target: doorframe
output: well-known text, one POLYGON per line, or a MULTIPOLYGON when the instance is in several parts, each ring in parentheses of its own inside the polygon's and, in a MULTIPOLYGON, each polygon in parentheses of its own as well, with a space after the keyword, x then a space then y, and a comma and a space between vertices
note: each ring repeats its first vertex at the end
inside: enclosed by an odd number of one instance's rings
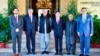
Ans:
MULTIPOLYGON (((51 0, 52 3, 52 8, 45 8, 45 9, 50 9, 51 10, 51 14, 53 14, 57 9, 56 7, 58 6, 58 10, 60 11, 60 0, 58 0, 58 2, 57 2, 57 0, 51 0), (56 3, 58 3, 58 5, 56 5, 56 3), (53 1, 55 1, 54 3, 53 1), (54 5, 55 4, 55 5, 54 5)), ((27 12, 28 8, 33 8, 34 11, 34 9, 32 5, 32 0, 26 0, 26 12, 27 12)), ((44 9, 44 8, 37 8, 35 9, 37 11, 36 13, 38 13, 38 9, 44 9)), ((35 4, 35 6, 37 5, 35 4)), ((37 1, 37 0, 36 0, 37 1)))

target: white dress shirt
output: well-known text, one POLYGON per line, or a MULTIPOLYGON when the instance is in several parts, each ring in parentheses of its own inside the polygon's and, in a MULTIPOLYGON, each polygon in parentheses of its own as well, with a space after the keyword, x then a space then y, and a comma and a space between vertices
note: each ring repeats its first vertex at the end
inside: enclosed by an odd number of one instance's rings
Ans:
POLYGON ((30 18, 32 24, 33 16, 32 15, 29 16, 30 18))
POLYGON ((84 24, 86 20, 86 15, 82 15, 82 20, 84 24))

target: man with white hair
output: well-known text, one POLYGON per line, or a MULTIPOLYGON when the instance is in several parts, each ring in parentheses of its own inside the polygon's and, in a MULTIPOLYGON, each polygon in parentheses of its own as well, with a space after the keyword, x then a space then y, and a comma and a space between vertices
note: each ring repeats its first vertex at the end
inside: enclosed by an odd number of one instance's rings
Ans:
POLYGON ((28 10, 28 16, 27 14, 24 18, 24 30, 26 34, 26 45, 28 52, 27 54, 32 54, 30 53, 35 54, 35 35, 38 30, 38 24, 36 16, 33 15, 33 10, 34 9, 30 8, 28 10), (30 44, 33 43, 32 44, 32 50, 30 44), (31 42, 32 43, 30 43, 30 42, 31 42))
POLYGON ((47 12, 48 10, 47 9, 43 9, 43 13, 40 17, 40 23, 39 21, 40 30, 39 28, 40 36, 40 44, 41 50, 41 54, 49 54, 49 51, 48 53, 49 49, 49 45, 50 35, 51 28, 50 23, 50 17, 47 16, 47 12))

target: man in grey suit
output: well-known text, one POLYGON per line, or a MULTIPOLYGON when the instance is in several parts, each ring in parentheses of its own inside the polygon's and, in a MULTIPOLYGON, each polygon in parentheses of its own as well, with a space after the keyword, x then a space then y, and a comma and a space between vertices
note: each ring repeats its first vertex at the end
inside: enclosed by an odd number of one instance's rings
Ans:
POLYGON ((22 34, 23 20, 18 14, 19 11, 16 7, 13 12, 14 14, 14 15, 10 17, 10 21, 11 33, 13 46, 13 56, 17 56, 16 53, 16 39, 18 43, 18 56, 22 56, 21 51, 21 42, 22 34))
POLYGON ((75 20, 73 20, 73 16, 74 15, 70 14, 68 16, 68 21, 66 23, 66 45, 67 53, 68 55, 72 54, 75 55, 76 47, 76 39, 77 31, 76 33, 77 29, 76 26, 77 24, 75 20))

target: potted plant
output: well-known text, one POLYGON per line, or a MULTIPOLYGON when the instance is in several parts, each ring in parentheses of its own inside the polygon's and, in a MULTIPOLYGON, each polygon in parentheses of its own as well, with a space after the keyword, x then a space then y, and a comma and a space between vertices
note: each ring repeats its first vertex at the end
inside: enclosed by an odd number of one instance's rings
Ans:
POLYGON ((97 15, 94 15, 93 20, 94 18, 94 34, 92 38, 91 39, 92 46, 95 48, 99 48, 100 40, 100 18, 99 20, 97 15))
POLYGON ((7 32, 3 31, 1 32, 0 33, 0 46, 1 48, 5 48, 6 47, 7 37, 6 33, 7 32))
POLYGON ((91 39, 91 43, 93 48, 99 48, 98 38, 96 37, 92 37, 91 39))
POLYGON ((10 32, 9 21, 9 17, 7 16, 4 17, 1 13, 0 15, 0 47, 5 48, 6 46, 6 44, 10 38, 10 32))

